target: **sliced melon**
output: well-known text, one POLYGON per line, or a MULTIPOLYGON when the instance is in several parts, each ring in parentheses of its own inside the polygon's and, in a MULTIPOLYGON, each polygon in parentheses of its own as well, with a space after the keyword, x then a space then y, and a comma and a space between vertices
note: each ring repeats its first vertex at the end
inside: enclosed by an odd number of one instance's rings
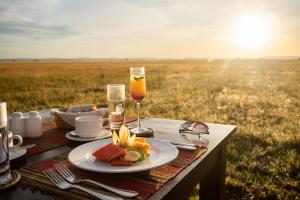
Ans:
POLYGON ((139 153, 135 151, 129 151, 124 155, 123 159, 126 161, 130 161, 134 162, 138 160, 140 157, 141 156, 140 153, 139 153))

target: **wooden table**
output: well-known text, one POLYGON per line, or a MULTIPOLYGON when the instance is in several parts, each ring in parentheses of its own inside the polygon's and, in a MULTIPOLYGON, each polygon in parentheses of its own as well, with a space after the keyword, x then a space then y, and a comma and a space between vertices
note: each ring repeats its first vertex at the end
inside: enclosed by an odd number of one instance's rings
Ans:
MULTIPOLYGON (((174 178, 171 180, 149 198, 150 200, 165 199, 186 199, 196 184, 200 183, 200 199, 205 200, 222 199, 224 195, 226 162, 226 147, 228 140, 235 130, 237 126, 233 125, 214 124, 208 123, 210 134, 203 136, 210 141, 209 143, 207 152, 187 167, 174 178)), ((178 131, 180 126, 185 121, 153 118, 144 118, 142 121, 142 126, 152 128, 155 132, 155 136, 156 138, 182 142, 187 142, 187 140, 180 135, 178 131)), ((12 200, 17 200, 52 199, 54 198, 38 191, 32 193, 30 189, 22 189, 15 187, 0 193, 1 199, 12 200)), ((25 164, 30 164, 44 160, 69 151, 76 146, 72 145, 68 146, 66 145, 31 157, 27 159, 25 163, 11 163, 12 168, 19 168, 25 164)), ((41 113, 45 121, 51 120, 50 114, 49 110, 43 110, 41 113)), ((133 126, 135 124, 129 124, 133 126)))

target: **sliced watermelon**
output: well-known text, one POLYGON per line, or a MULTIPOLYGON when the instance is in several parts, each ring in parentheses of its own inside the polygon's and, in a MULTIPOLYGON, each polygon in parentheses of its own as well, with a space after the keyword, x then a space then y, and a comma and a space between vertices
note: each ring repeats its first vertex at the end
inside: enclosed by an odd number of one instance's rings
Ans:
POLYGON ((114 145, 111 143, 108 144, 100 148, 93 152, 93 156, 95 156, 97 160, 105 160, 105 156, 106 157, 108 152, 112 150, 111 149, 116 145, 114 145))
POLYGON ((95 156, 104 151, 107 149, 111 148, 113 144, 112 143, 108 143, 110 144, 107 144, 97 149, 93 152, 94 157, 95 156))
POLYGON ((122 149, 123 148, 117 147, 120 148, 115 150, 114 151, 112 154, 111 153, 107 159, 107 161, 110 161, 123 155, 126 154, 126 150, 122 149))
POLYGON ((118 146, 111 143, 110 143, 96 150, 93 154, 96 158, 96 160, 106 161, 110 161, 116 158, 125 154, 126 152, 127 151, 118 146))
POLYGON ((106 150, 102 152, 101 155, 102 160, 103 160, 107 161, 110 157, 111 154, 116 151, 116 147, 118 146, 115 145, 111 145, 109 148, 105 149, 106 150))
POLYGON ((111 146, 109 149, 108 149, 102 153, 102 160, 107 161, 109 158, 110 160, 111 154, 113 154, 117 151, 119 150, 116 149, 116 145, 111 146))

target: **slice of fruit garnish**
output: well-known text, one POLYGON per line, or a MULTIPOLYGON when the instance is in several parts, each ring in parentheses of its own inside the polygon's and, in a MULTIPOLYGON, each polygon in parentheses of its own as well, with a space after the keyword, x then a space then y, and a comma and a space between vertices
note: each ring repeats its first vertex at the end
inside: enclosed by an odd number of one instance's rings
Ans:
POLYGON ((137 81, 141 80, 145 77, 142 76, 138 77, 134 76, 134 80, 137 81))
POLYGON ((115 133, 115 129, 112 134, 112 138, 113 144, 117 145, 119 142, 119 138, 116 132, 115 133))
POLYGON ((119 137, 114 130, 112 136, 112 140, 114 144, 119 145, 123 147, 130 146, 135 142, 136 135, 134 135, 130 136, 130 132, 128 128, 123 124, 120 128, 119 133, 119 137))
POLYGON ((137 142, 137 141, 131 146, 141 151, 146 154, 148 154, 150 150, 150 145, 148 143, 142 142, 137 142))
POLYGON ((119 142, 120 146, 126 146, 128 141, 129 136, 130 138, 130 133, 128 129, 125 125, 122 125, 119 131, 119 142))
POLYGON ((128 141, 128 146, 132 146, 133 144, 136 140, 136 135, 135 134, 129 138, 128 141))
POLYGON ((140 142, 145 143, 146 141, 146 139, 142 137, 136 137, 135 140, 135 142, 140 142))
POLYGON ((124 160, 126 161, 130 161, 134 162, 138 160, 140 157, 141 156, 140 153, 139 153, 135 151, 128 151, 124 156, 124 160))

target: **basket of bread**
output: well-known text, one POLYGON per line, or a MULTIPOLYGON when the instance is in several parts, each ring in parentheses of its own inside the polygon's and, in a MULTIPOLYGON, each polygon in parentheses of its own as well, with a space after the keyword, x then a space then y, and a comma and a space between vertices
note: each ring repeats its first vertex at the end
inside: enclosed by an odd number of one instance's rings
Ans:
POLYGON ((75 118, 81 116, 91 116, 96 115, 104 117, 102 118, 107 118, 108 116, 108 112, 107 105, 101 105, 97 106, 94 104, 90 104, 88 105, 76 106, 72 106, 67 108, 53 109, 51 111, 54 117, 54 120, 57 126, 58 127, 56 128, 73 130, 75 126, 75 118))

